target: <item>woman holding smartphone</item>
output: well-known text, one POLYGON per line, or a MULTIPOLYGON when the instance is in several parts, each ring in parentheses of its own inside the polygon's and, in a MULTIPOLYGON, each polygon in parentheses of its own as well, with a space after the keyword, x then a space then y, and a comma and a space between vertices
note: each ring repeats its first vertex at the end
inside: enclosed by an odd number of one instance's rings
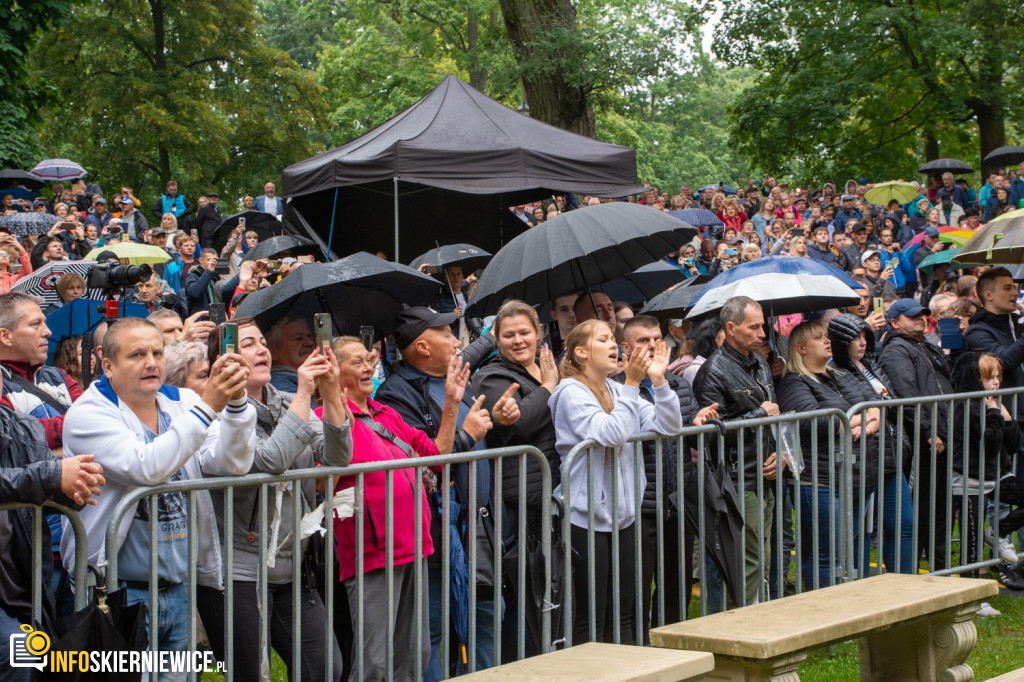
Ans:
POLYGON ((563 460, 578 443, 589 439, 598 443, 589 456, 583 452, 570 464, 569 481, 563 479, 556 494, 568 484, 572 547, 578 557, 586 557, 595 568, 595 584, 590 586, 586 561, 575 571, 573 581, 574 607, 573 642, 589 642, 588 603, 591 586, 595 593, 596 641, 612 642, 616 628, 622 644, 635 644, 635 522, 638 502, 634 492, 635 476, 644 481, 643 460, 627 442, 630 437, 646 430, 668 435, 678 434, 683 427, 679 401, 665 379, 670 353, 660 340, 651 353, 646 346, 637 349, 626 361, 624 385, 607 378, 617 370, 618 349, 612 329, 602 321, 588 320, 576 326, 566 340, 566 353, 561 365, 562 378, 548 401, 556 434, 556 449, 563 460), (590 556, 588 537, 588 477, 593 470, 594 551, 590 556), (612 583, 612 535, 618 533, 619 583, 612 583), (648 403, 640 397, 640 384, 649 380, 655 403, 648 403), (613 509, 612 469, 617 470, 617 509, 613 509), (616 624, 613 619, 613 601, 617 592, 621 617, 616 624), (594 459, 592 469, 587 462, 590 457, 594 459))

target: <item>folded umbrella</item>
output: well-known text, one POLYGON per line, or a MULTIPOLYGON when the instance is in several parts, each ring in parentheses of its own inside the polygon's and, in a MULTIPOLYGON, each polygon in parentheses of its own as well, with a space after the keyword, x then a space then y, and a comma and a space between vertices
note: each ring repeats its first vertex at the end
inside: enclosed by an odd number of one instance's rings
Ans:
POLYGON ((1002 146, 991 151, 983 160, 984 165, 991 167, 1001 167, 1014 165, 1018 164, 1024 160, 1024 147, 1012 145, 1002 146))
POLYGON ((515 298, 537 306, 561 296, 596 286, 660 260, 697 234, 696 228, 662 213, 641 205, 617 202, 592 206, 559 215, 515 237, 494 256, 481 275, 469 306, 468 315, 478 317, 494 314, 505 300, 515 298))
POLYGON ((865 198, 869 203, 883 206, 887 206, 893 199, 897 200, 900 204, 905 204, 914 200, 918 194, 918 190, 916 186, 910 183, 902 181, 889 181, 874 185, 871 190, 866 193, 865 198))
POLYGON ((55 224, 62 221, 60 217, 47 213, 39 213, 34 211, 17 213, 6 216, 0 216, 0 228, 8 229, 12 234, 18 237, 23 237, 30 234, 39 235, 47 233, 55 224))
POLYGON ((927 162, 925 165, 918 169, 918 173, 927 174, 938 174, 946 172, 957 173, 974 173, 973 168, 964 162, 954 158, 939 158, 927 162))
POLYGON ((287 315, 310 321, 315 313, 331 313, 336 334, 358 335, 362 325, 373 325, 377 339, 392 333, 395 316, 406 306, 428 305, 437 292, 437 281, 407 266, 387 261, 365 252, 360 252, 327 264, 303 264, 274 285, 249 294, 236 309, 235 317, 254 317, 260 326, 266 328, 287 315))
POLYGON ((287 251, 293 256, 304 255, 311 255, 322 258, 323 254, 319 246, 308 238, 296 235, 283 235, 270 238, 260 242, 245 254, 243 261, 266 259, 273 259, 287 251))
POLYGON ((87 171, 80 165, 67 159, 49 159, 41 162, 34 167, 29 173, 38 180, 59 182, 78 179, 87 175, 87 171))
POLYGON ((766 256, 732 268, 711 280, 693 302, 687 318, 692 319, 718 312, 729 298, 746 295, 761 304, 766 317, 811 312, 857 304, 861 298, 852 288, 862 286, 846 273, 833 265, 807 258, 797 258, 789 256, 766 256))
POLYGON ((120 242, 115 244, 94 248, 85 256, 85 260, 95 261, 100 254, 106 251, 114 253, 122 263, 136 265, 165 263, 171 260, 169 253, 162 248, 151 244, 128 242, 120 242))

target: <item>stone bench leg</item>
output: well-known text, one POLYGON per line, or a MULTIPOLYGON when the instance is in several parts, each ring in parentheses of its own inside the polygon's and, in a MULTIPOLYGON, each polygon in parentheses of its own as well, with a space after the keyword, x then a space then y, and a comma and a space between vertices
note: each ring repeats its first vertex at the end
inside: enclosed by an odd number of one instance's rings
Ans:
POLYGON ((799 682, 799 677, 796 671, 799 666, 807 657, 807 652, 799 652, 767 661, 730 658, 720 655, 715 655, 715 670, 698 679, 703 681, 730 682, 799 682))
POLYGON ((928 619, 889 629, 882 630, 860 639, 860 679, 864 682, 878 682, 896 679, 910 681, 968 682, 975 677, 972 668, 964 662, 977 642, 977 633, 972 620, 979 604, 973 603, 935 615, 928 619))

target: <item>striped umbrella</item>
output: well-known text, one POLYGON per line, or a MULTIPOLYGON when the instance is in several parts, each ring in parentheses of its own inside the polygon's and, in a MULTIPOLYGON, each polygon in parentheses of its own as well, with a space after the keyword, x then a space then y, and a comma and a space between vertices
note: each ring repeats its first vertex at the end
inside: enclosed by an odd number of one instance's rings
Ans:
POLYGON ((31 175, 39 180, 61 182, 61 181, 78 179, 86 175, 87 171, 83 167, 76 163, 67 159, 49 159, 41 162, 34 167, 30 172, 31 175))

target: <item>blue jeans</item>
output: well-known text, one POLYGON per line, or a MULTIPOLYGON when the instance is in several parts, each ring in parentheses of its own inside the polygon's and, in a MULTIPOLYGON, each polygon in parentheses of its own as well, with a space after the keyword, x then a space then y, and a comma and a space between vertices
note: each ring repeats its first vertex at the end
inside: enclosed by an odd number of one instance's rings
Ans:
POLYGON ((14 668, 9 665, 10 657, 10 636, 22 633, 21 624, 18 620, 12 617, 0 607, 0 682, 29 682, 32 678, 33 668, 14 668))
MULTIPOLYGON (((436 682, 442 679, 443 666, 441 659, 441 645, 444 629, 449 627, 449 623, 442 623, 442 589, 449 590, 449 585, 442 585, 442 571, 439 565, 428 570, 429 597, 430 658, 423 682, 436 682)), ((475 643, 476 661, 476 670, 482 670, 494 666, 494 644, 495 634, 493 625, 495 602, 491 600, 478 600, 476 604, 476 639, 475 643)), ((459 661, 456 674, 465 674, 469 667, 462 665, 461 651, 458 656, 459 661)), ((459 643, 450 638, 449 645, 453 650, 459 647, 459 643)), ((445 652, 446 658, 450 658, 449 652, 445 652)), ((449 609, 455 605, 450 601, 449 609)))
POLYGON ((906 477, 895 472, 885 472, 882 488, 875 488, 875 493, 883 495, 882 546, 881 558, 887 572, 896 572, 913 575, 917 573, 917 564, 915 560, 913 543, 914 515, 912 495, 906 477), (897 539, 897 500, 900 504, 900 533, 897 539))
MULTIPOLYGON (((158 650, 163 651, 187 651, 189 644, 189 624, 191 616, 187 586, 182 584, 157 592, 159 610, 156 633, 154 631, 151 618, 152 610, 149 603, 149 590, 127 588, 126 602, 128 606, 141 602, 147 604, 147 625, 151 642, 156 641, 158 650)), ((187 677, 186 673, 174 674, 160 674, 159 679, 166 682, 179 680, 184 681, 187 677)))

